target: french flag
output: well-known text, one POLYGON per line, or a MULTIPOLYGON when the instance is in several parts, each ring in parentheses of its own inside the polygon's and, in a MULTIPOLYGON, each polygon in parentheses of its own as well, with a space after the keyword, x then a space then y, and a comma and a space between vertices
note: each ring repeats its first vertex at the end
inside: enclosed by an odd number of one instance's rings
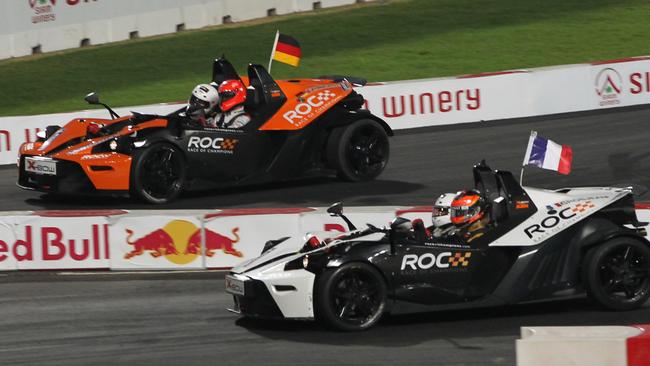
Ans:
POLYGON ((523 165, 532 165, 544 169, 553 170, 566 175, 570 173, 573 153, 571 147, 567 145, 560 145, 546 138, 539 136, 535 130, 531 132, 523 165))

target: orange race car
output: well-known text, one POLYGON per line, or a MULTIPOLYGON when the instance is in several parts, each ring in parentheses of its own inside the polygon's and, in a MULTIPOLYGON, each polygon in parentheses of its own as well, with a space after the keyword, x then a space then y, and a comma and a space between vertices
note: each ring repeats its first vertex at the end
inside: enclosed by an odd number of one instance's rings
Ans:
POLYGON ((62 126, 49 126, 36 142, 23 144, 20 149, 18 185, 22 188, 55 193, 77 193, 100 192, 116 194, 126 193, 152 203, 166 203, 176 198, 180 192, 200 182, 226 186, 292 179, 317 174, 337 174, 340 178, 351 181, 373 180, 384 170, 389 157, 389 137, 394 134, 386 122, 362 108, 365 99, 353 90, 353 85, 363 85, 365 81, 353 78, 333 77, 310 79, 274 80, 262 65, 248 65, 248 77, 242 79, 225 58, 213 61, 213 84, 218 85, 227 80, 240 80, 246 88, 244 109, 250 121, 241 128, 207 127, 190 118, 186 106, 166 116, 135 114, 121 118, 92 92, 85 98, 89 103, 104 105, 113 119, 77 118, 62 126))

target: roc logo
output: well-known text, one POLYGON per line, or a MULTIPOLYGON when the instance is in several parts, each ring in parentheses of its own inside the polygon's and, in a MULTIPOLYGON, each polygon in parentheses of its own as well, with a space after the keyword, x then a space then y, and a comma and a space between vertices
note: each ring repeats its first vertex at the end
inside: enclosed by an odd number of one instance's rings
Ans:
POLYGON ((562 228, 568 226, 566 225, 576 222, 579 218, 584 216, 580 214, 597 206, 590 200, 576 202, 573 206, 566 207, 561 210, 562 205, 574 202, 572 199, 568 201, 560 202, 554 205, 558 207, 557 211, 553 206, 547 205, 547 215, 540 223, 531 225, 525 228, 524 231, 528 238, 535 241, 540 240, 556 233, 562 228))
POLYGON ((330 101, 337 98, 339 96, 330 90, 323 90, 306 98, 301 98, 299 103, 293 109, 288 111, 283 114, 284 119, 295 126, 301 126, 304 120, 311 118, 322 111, 331 104, 330 101))
POLYGON ((577 203, 573 209, 572 210, 573 212, 580 213, 585 211, 591 208, 595 207, 595 203, 594 205, 591 201, 587 201, 583 203, 577 203))
POLYGON ((452 267, 456 267, 461 266, 465 267, 469 265, 469 257, 470 259, 472 253, 470 252, 460 253, 462 252, 456 252, 453 256, 449 258, 449 262, 452 267))
POLYGON ((619 96, 622 90, 622 79, 619 73, 612 68, 605 68, 597 74, 595 82, 595 89, 596 93, 599 98, 599 106, 611 106, 620 104, 619 96))
POLYGON ((193 136, 189 139, 187 148, 188 152, 208 153, 212 153, 233 154, 239 140, 231 138, 212 137, 204 136, 206 137, 193 136))
POLYGON ((126 242, 133 248, 123 258, 128 259, 148 253, 154 258, 163 257, 174 264, 186 264, 191 262, 202 253, 201 247, 205 248, 205 255, 209 257, 214 256, 216 251, 221 251, 226 254, 238 257, 243 257, 242 253, 234 248, 234 244, 240 241, 237 227, 232 229, 233 239, 208 229, 204 229, 205 240, 202 246, 202 240, 201 229, 191 222, 183 220, 173 220, 163 227, 132 241, 133 231, 126 228, 126 242))
POLYGON ((472 253, 470 252, 442 252, 437 255, 430 253, 426 253, 421 255, 411 254, 407 254, 403 256, 401 267, 402 271, 408 268, 412 270, 427 270, 433 268, 442 269, 446 269, 450 267, 467 267, 470 263, 469 259, 472 253))

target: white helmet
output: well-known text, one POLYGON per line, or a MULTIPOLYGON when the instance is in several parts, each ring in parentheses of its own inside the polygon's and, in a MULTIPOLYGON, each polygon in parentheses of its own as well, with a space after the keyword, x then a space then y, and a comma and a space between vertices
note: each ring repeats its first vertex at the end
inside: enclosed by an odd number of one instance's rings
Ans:
POLYGON ((203 111, 206 115, 214 111, 219 102, 219 94, 216 88, 209 84, 199 84, 193 89, 192 94, 188 101, 187 111, 196 113, 198 111, 203 111))
POLYGON ((434 203, 432 213, 432 222, 434 227, 440 227, 447 224, 451 223, 449 212, 450 207, 453 200, 456 195, 455 193, 444 193, 438 197, 434 203))

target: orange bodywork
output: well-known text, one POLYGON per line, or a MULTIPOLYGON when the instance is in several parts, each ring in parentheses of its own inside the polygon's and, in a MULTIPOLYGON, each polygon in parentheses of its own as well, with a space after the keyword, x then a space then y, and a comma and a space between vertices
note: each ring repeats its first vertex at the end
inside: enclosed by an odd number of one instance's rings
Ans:
POLYGON ((41 156, 47 156, 59 160, 65 160, 77 163, 83 170, 96 189, 101 190, 128 190, 130 185, 131 156, 115 152, 105 152, 92 154, 91 150, 95 146, 121 136, 133 134, 139 130, 156 127, 167 127, 168 121, 164 119, 156 119, 133 126, 127 126, 116 133, 109 135, 86 139, 88 125, 92 124, 109 125, 127 120, 132 116, 126 116, 115 120, 97 119, 74 119, 63 127, 60 132, 43 143, 23 144, 20 150, 20 155, 41 156), (51 152, 67 142, 75 139, 80 139, 79 143, 51 154, 51 152), (97 167, 104 167, 98 170, 97 167))
POLYGON ((276 81, 287 97, 287 101, 282 106, 267 122, 260 127, 260 130, 296 130, 301 129, 308 125, 324 113, 351 93, 352 89, 351 85, 347 82, 337 83, 330 80, 310 79, 298 79, 300 80, 280 81, 276 81))

